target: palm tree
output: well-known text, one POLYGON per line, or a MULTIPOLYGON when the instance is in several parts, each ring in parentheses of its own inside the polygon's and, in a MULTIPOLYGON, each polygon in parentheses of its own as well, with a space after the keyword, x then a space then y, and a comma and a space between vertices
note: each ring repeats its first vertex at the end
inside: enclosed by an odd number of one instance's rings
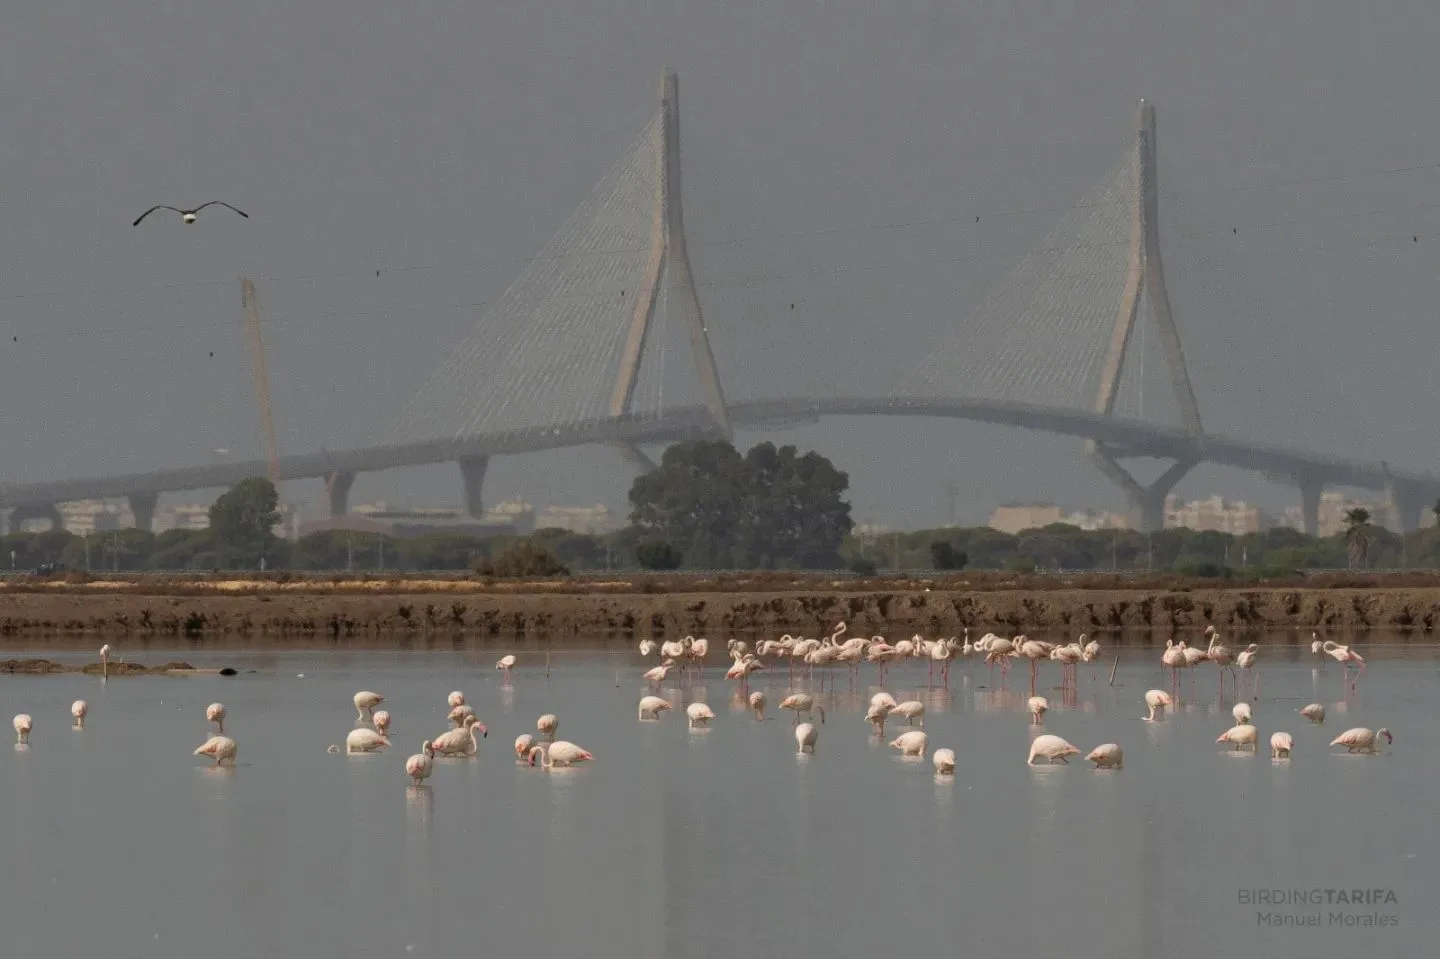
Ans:
POLYGON ((1368 556, 1370 511, 1362 507, 1347 509, 1344 519, 1350 569, 1364 568, 1368 556))

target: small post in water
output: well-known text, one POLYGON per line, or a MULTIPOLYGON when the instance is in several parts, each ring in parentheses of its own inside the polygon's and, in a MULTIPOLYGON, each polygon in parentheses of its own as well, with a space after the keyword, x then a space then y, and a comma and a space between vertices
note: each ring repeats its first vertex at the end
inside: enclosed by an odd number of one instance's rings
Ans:
POLYGON ((1113 688, 1116 672, 1118 668, 1119 658, 1117 655, 1112 665, 1109 678, 1109 685, 1113 688))

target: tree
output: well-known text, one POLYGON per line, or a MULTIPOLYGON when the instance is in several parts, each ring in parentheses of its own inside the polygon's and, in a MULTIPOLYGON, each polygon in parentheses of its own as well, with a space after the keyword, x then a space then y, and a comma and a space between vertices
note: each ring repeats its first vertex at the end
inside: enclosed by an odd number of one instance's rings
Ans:
POLYGON ((683 554, 669 543, 662 540, 649 540, 639 544, 634 550, 636 561, 641 567, 649 570, 660 571, 678 569, 683 561, 683 554))
POLYGON ((1370 535, 1369 521, 1372 516, 1367 509, 1356 507, 1346 511, 1344 518, 1346 529, 1345 535, 1350 568, 1364 568, 1368 554, 1370 535))
POLYGON ((1437 500, 1431 508, 1431 511, 1436 521, 1436 525, 1437 529, 1440 529, 1440 500, 1437 500))
POLYGON ((843 564, 839 549, 853 526, 849 505, 843 498, 848 488, 848 475, 836 469, 826 457, 812 451, 801 456, 792 444, 780 448, 767 441, 747 451, 742 476, 742 503, 737 560, 755 568, 838 568, 843 564))
POLYGON ((950 542, 946 540, 937 540, 930 543, 929 549, 934 568, 941 570, 956 570, 963 569, 969 561, 966 553, 958 549, 950 542))
POLYGON ((278 508, 278 495, 274 486, 268 479, 256 477, 242 480, 218 498, 209 510, 211 532, 219 563, 229 567, 256 567, 262 559, 275 552, 277 541, 272 529, 282 520, 278 508))
POLYGON ((546 545, 531 536, 513 542, 494 557, 477 561, 475 568, 478 575, 505 578, 541 578, 570 575, 568 568, 558 561, 546 545))
POLYGON ((800 455, 794 446, 757 445, 743 457, 727 442, 703 441, 680 443, 666 450, 658 469, 637 479, 631 489, 632 521, 640 540, 664 542, 681 553, 687 566, 706 568, 774 568, 778 567, 837 568, 842 565, 840 547, 853 526, 845 496, 849 478, 824 457, 813 452, 800 455))

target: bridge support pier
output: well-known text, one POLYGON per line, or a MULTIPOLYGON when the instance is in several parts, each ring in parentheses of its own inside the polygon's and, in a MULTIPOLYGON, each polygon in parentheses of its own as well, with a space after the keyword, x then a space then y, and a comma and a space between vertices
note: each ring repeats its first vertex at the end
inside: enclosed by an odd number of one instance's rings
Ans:
POLYGON ((127 497, 134 523, 134 528, 148 532, 153 530, 154 518, 158 502, 158 493, 154 492, 132 494, 127 497))
POLYGON ((484 512, 482 496, 484 479, 488 468, 488 456, 475 456, 473 457, 463 457, 458 460, 462 477, 464 503, 467 514, 476 519, 480 518, 484 512))
POLYGON ((357 474, 352 471, 332 471, 325 474, 324 482, 329 501, 329 512, 332 519, 340 518, 348 513, 348 498, 357 474))
POLYGON ((1195 460, 1177 460, 1149 486, 1142 485, 1130 472, 1120 465, 1112 453, 1098 444, 1092 442, 1087 444, 1090 457, 1107 477, 1125 492, 1128 505, 1128 519, 1131 529, 1140 532, 1156 532, 1164 527, 1164 501, 1183 476, 1195 466, 1195 460))
POLYGON ((52 504, 21 506, 11 511, 8 521, 9 533, 13 535, 23 531, 23 526, 26 522, 37 519, 44 519, 49 521, 51 530, 58 530, 63 528, 63 518, 56 505, 52 504))
POLYGON ((1296 482, 1301 494, 1302 506, 1302 520, 1303 532, 1309 536, 1319 536, 1319 505, 1324 486, 1323 482, 1316 477, 1296 476, 1296 482))
POLYGON ((1391 506, 1392 520, 1398 532, 1403 533, 1411 532, 1419 528, 1421 515, 1428 505, 1425 492, 1413 486, 1392 480, 1387 485, 1387 497, 1391 506))

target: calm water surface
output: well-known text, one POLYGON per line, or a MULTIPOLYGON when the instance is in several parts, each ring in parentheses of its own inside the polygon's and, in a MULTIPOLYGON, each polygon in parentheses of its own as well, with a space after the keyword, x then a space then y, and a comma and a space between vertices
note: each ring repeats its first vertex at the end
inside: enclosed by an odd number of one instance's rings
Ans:
MULTIPOLYGON (((1113 740, 1126 748, 1125 770, 1026 766, 1028 669, 1018 668, 1002 691, 982 665, 953 667, 949 691, 925 688, 925 665, 892 671, 884 689, 926 702, 929 748, 953 747, 961 764, 952 782, 874 739, 861 717, 877 677, 867 666, 853 692, 841 671, 814 756, 797 757, 790 717, 754 722, 717 658, 702 680, 663 684, 676 710, 655 724, 636 722, 643 664, 630 648, 556 653, 548 680, 540 657, 526 652, 509 688, 491 666, 501 650, 429 652, 178 653, 192 663, 257 670, 235 678, 0 676, 0 714, 32 713, 36 724, 29 750, 0 749, 0 954, 27 957, 433 957, 463 955, 630 957, 898 955, 1148 957, 1430 955, 1440 920, 1440 839, 1433 812, 1440 786, 1440 649, 1362 645, 1371 665, 1354 696, 1343 695, 1339 667, 1293 647, 1265 647, 1257 721, 1261 755, 1229 755, 1213 739, 1230 726, 1231 696, 1219 703, 1214 667, 1196 669, 1196 692, 1162 724, 1141 722, 1143 692, 1163 683, 1156 649, 1124 649, 1114 688, 1103 668, 1082 667, 1077 694, 1062 697, 1051 663, 1040 674, 1052 707, 1044 726, 1085 750, 1113 740), (445 694, 460 688, 491 730, 478 761, 440 761, 427 788, 408 787, 403 760, 445 727, 445 694), (560 716, 560 736, 595 752, 593 764, 549 773, 515 764, 510 743, 545 711, 560 716), (395 747, 381 756, 328 756, 356 720, 350 697, 362 688, 386 695, 395 747), (1399 903, 1352 907, 1240 905, 1241 889, 1392 889, 1399 903), (217 772, 190 752, 206 738, 205 704, 226 702, 241 765, 217 772), (1325 743, 1356 724, 1395 731, 1393 752, 1373 758, 1330 754, 1325 743), (1331 911, 1395 916, 1399 925, 1371 928, 1324 925, 1331 911), (704 700, 718 713, 710 731, 687 730, 682 706, 704 700), (1296 735, 1294 761, 1273 763, 1264 747, 1277 728, 1296 735), (1321 914, 1321 928, 1264 928, 1256 916, 1321 914), (1311 700, 1327 704, 1327 724, 1313 728, 1295 712, 1311 700), (88 727, 72 732, 67 708, 75 697, 90 702, 88 727)), ((775 706, 789 688, 783 668, 753 677, 775 706)), ((92 662, 91 651, 45 649, 49 658, 92 662)), ((146 663, 171 658, 167 649, 128 650, 146 663)))

